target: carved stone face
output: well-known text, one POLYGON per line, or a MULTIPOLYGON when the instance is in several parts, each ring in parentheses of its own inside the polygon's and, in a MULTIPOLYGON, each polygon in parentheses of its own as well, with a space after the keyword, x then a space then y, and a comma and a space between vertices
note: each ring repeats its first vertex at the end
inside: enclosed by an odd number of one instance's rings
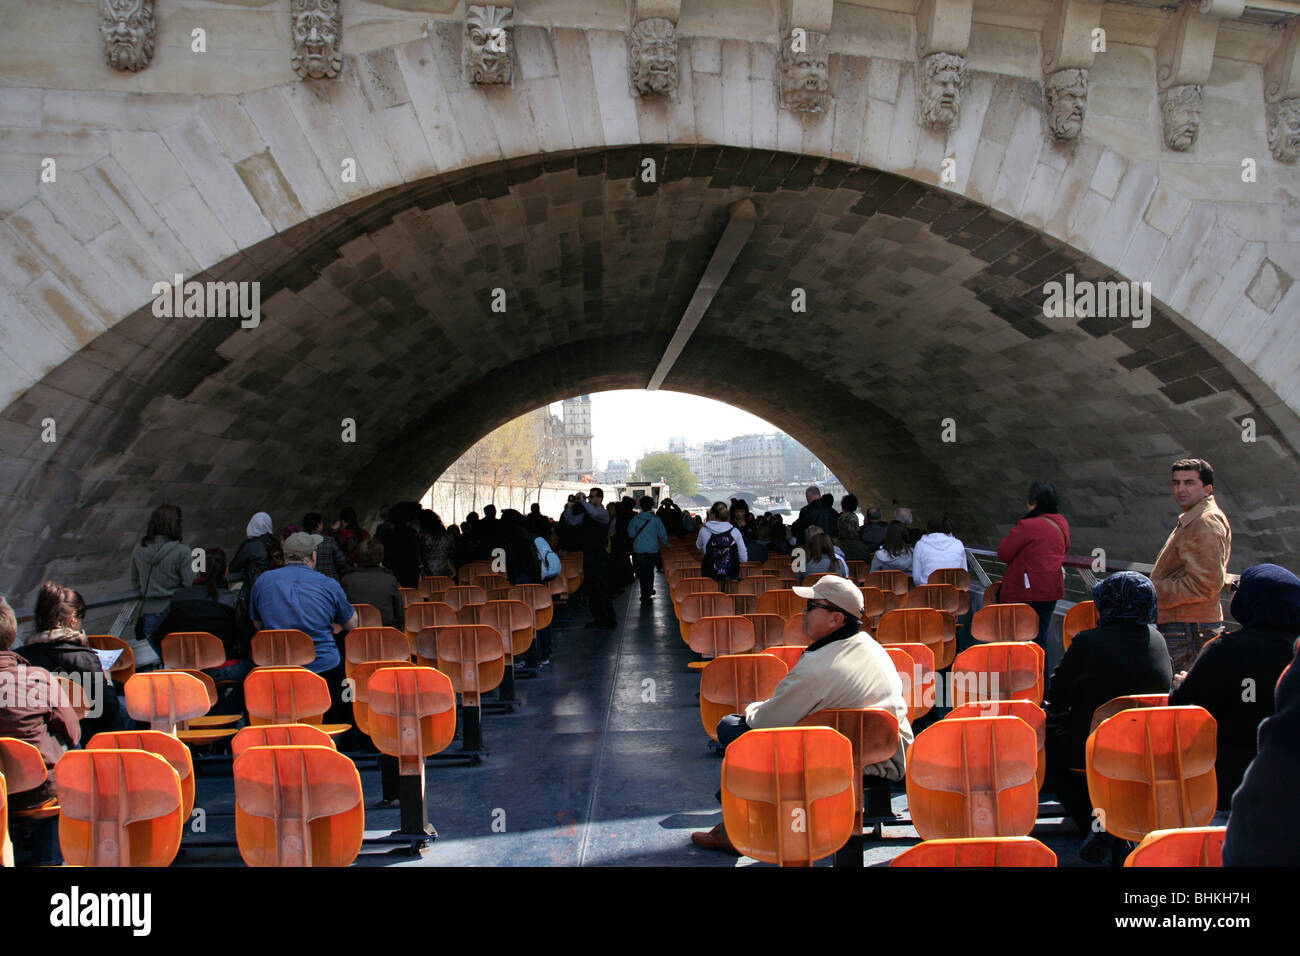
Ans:
POLYGON ((339 49, 341 43, 342 21, 337 0, 293 0, 291 10, 294 50, 290 65, 302 78, 331 78, 339 74, 342 63, 342 56, 339 49))
POLYGON ((153 55, 156 29, 154 14, 154 0, 100 0, 100 27, 105 43, 105 52, 108 64, 115 69, 123 71, 138 71, 149 66, 153 55))
POLYGON ((1275 159, 1279 162, 1293 164, 1300 158, 1300 98, 1291 98, 1269 105, 1267 112, 1267 133, 1269 147, 1275 159))
POLYGON ((803 111, 822 111, 826 109, 829 71, 829 37, 823 33, 808 30, 796 35, 793 31, 783 40, 781 62, 781 106, 787 109, 803 111))
POLYGON ((1067 69, 1052 73, 1044 79, 1044 88, 1049 128, 1056 139, 1062 141, 1075 140, 1080 133, 1086 109, 1088 72, 1081 69, 1067 69))
POLYGON ((632 84, 639 94, 670 94, 675 92, 678 81, 677 58, 677 47, 674 23, 666 18, 649 18, 636 23, 629 35, 630 54, 629 59, 632 84))
POLYGON ((932 128, 949 128, 957 122, 960 108, 960 95, 965 75, 965 58, 958 55, 945 53, 935 53, 925 57, 921 65, 920 109, 922 124, 932 128))
POLYGON ((1202 102, 1202 87, 1198 84, 1185 84, 1160 91, 1159 98, 1162 116, 1164 142, 1167 148, 1174 151, 1189 151, 1195 144, 1199 131, 1202 102))
POLYGON ((467 10, 464 53, 467 82, 474 84, 509 84, 512 77, 511 31, 513 24, 513 8, 505 7, 472 5, 467 10))

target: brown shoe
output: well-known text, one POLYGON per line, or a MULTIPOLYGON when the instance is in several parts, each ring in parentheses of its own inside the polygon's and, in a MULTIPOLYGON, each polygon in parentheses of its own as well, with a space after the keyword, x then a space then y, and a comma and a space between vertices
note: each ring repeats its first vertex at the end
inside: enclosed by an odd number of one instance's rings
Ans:
POLYGON ((705 849, 720 851, 738 857, 743 855, 734 846, 728 837, 722 824, 719 824, 709 831, 698 831, 691 834, 692 841, 695 845, 705 849))

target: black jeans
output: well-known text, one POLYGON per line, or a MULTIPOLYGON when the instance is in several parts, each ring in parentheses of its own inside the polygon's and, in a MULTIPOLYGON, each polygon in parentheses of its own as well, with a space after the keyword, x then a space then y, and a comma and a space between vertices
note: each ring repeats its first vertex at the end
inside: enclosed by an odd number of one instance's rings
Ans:
POLYGON ((608 626, 614 626, 618 623, 614 613, 610 592, 609 577, 609 553, 603 551, 584 551, 584 586, 587 591, 590 608, 595 623, 608 626))
POLYGON ((659 554, 653 553, 635 553, 633 557, 635 572, 640 584, 640 596, 642 600, 650 600, 651 592, 654 588, 654 578, 659 554))
POLYGON ((1035 611, 1039 618, 1039 629, 1036 642, 1046 652, 1051 623, 1057 601, 1051 601, 1037 601, 1027 602, 1035 611))

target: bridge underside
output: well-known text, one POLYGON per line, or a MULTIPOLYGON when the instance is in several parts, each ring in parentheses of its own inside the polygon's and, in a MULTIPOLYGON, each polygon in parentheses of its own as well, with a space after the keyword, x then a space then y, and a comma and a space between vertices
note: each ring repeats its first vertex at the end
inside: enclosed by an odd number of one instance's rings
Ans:
POLYGON ((1101 547, 1116 559, 1151 560, 1173 521, 1167 465, 1181 455, 1206 456, 1220 472, 1216 490, 1237 532, 1232 566, 1294 557, 1300 515, 1289 492, 1298 479, 1294 415, 1237 361, 1157 303, 1145 329, 1121 318, 1046 318, 1042 285, 1060 276, 1119 280, 1096 263, 1014 220, 941 190, 848 164, 763 150, 637 147, 532 159, 402 187, 333 211, 241 253, 197 280, 260 280, 263 312, 257 329, 240 329, 238 319, 158 319, 147 306, 101 335, 7 408, 0 419, 0 514, 7 532, 0 567, 0 589, 26 598, 48 576, 88 589, 118 587, 151 508, 166 500, 184 508, 187 544, 234 548, 252 511, 266 510, 281 524, 309 509, 351 504, 372 515, 385 501, 418 497, 439 472, 488 430, 543 403, 603 389, 644 387, 670 340, 738 199, 754 200, 758 225, 663 387, 725 401, 768 419, 816 452, 864 502, 911 504, 921 517, 943 509, 967 543, 994 543, 1020 512, 1028 479, 1049 477, 1061 488, 1079 552, 1101 547), (656 159, 656 183, 638 176, 644 157, 656 159), (56 441, 40 440, 46 418, 55 419, 56 441), (794 289, 805 290, 806 312, 792 311, 794 289), (505 312, 491 309, 496 288, 505 289, 505 312), (355 442, 342 441, 345 418, 355 421, 355 442), (1254 419, 1255 442, 1242 441, 1245 418, 1254 419))

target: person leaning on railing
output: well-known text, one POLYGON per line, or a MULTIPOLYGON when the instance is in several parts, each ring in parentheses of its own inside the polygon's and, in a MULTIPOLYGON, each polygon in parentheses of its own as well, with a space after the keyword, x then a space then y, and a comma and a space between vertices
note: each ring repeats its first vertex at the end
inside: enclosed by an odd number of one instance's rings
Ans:
POLYGON ((996 557, 1007 565, 1002 581, 999 600, 1004 603, 1025 603, 1033 607, 1039 618, 1038 644, 1045 649, 1049 629, 1057 601, 1064 597, 1063 564, 1070 547, 1070 534, 1068 522, 1059 512, 1058 492, 1051 482, 1036 480, 1030 484, 1026 501, 1030 509, 998 546, 996 557))

